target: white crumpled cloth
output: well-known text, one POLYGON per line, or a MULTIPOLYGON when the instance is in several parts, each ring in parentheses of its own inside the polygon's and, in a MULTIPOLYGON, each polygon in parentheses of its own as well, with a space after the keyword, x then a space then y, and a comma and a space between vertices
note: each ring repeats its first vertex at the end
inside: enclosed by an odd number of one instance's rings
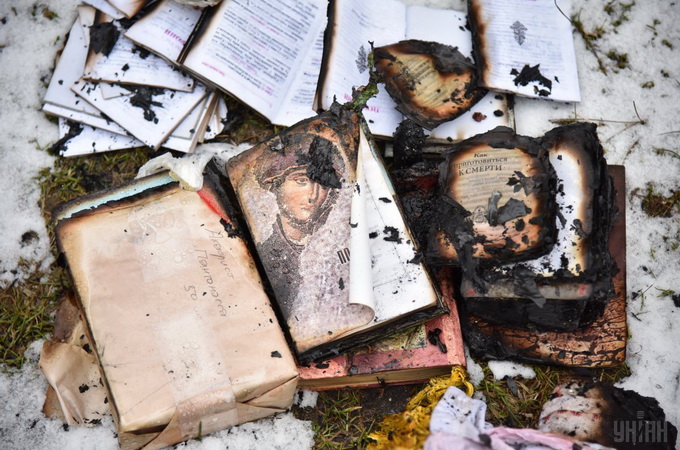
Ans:
POLYGON ((424 450, 515 450, 519 449, 534 450, 571 450, 578 448, 585 450, 602 450, 607 448, 598 444, 588 443, 576 440, 567 436, 554 433, 547 433, 532 429, 518 429, 503 427, 494 427, 484 420, 486 411, 486 404, 482 401, 471 398, 458 388, 450 387, 434 409, 430 423, 430 435, 427 439, 424 446, 424 450))
POLYGON ((172 178, 180 182, 181 186, 188 190, 197 191, 201 189, 203 182, 203 173, 206 165, 214 158, 218 163, 219 168, 224 172, 224 164, 232 157, 250 148, 250 144, 241 144, 237 146, 226 143, 211 143, 197 146, 194 152, 178 158, 173 157, 169 152, 150 160, 138 170, 137 179, 165 170, 169 170, 172 178))

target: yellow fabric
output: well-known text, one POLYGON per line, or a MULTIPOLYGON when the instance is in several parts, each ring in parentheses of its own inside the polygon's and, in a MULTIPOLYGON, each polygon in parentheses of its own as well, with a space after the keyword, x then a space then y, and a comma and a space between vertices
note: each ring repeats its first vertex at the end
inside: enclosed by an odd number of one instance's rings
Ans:
POLYGON ((408 403, 404 412, 387 416, 383 420, 376 431, 368 436, 376 442, 369 445, 368 449, 376 450, 389 449, 419 449, 423 447, 425 440, 429 434, 429 423, 433 409, 450 386, 454 386, 464 390, 470 397, 474 391, 473 385, 468 381, 465 369, 459 366, 453 366, 451 374, 433 378, 429 381, 428 385, 415 395, 408 403))

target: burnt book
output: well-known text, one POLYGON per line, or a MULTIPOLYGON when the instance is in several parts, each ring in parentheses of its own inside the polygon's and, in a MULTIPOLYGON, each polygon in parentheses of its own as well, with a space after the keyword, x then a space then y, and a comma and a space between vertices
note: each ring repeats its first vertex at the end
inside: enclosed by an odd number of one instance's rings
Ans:
POLYGON ((300 375, 299 387, 304 389, 319 390, 339 389, 349 387, 382 387, 386 385, 408 384, 424 382, 433 377, 450 373, 452 366, 466 366, 462 335, 454 295, 454 289, 449 273, 450 268, 442 268, 435 277, 449 312, 419 325, 331 359, 298 367, 300 375))
MULTIPOLYGON (((613 180, 615 193, 614 202, 618 214, 613 217, 613 227, 609 236, 608 249, 612 259, 608 268, 613 271, 614 263, 618 270, 612 275, 613 297, 604 304, 604 312, 589 325, 570 331, 552 331, 521 328, 489 321, 479 317, 467 314, 461 310, 464 335, 472 354, 479 358, 509 359, 532 363, 547 363, 566 366, 583 367, 615 367, 624 364, 626 357, 627 328, 626 319, 626 250, 625 195, 625 170, 623 166, 609 166, 608 168, 613 180)), ((575 284, 580 284, 576 278, 575 284)))
POLYGON ((500 127, 461 142, 449 148, 439 170, 438 198, 435 207, 436 212, 428 238, 427 258, 435 263, 460 266, 484 288, 486 282, 475 275, 479 266, 490 266, 505 262, 528 260, 547 253, 553 246, 555 239, 555 177, 547 152, 538 139, 517 135, 509 128, 500 127))
POLYGON ((82 423, 97 417, 89 413, 110 407, 118 430, 117 436, 123 449, 160 448, 203 434, 283 411, 291 405, 298 377, 296 365, 246 243, 239 230, 219 178, 209 171, 199 192, 185 190, 166 171, 66 203, 54 213, 57 244, 71 275, 84 331, 71 337, 86 335, 89 345, 76 338, 46 346, 40 366, 58 396, 62 411, 70 423, 82 423), (90 383, 103 383, 107 398, 91 397, 92 402, 73 391, 74 378, 83 380, 79 392, 88 391, 90 383))
POLYGON ((559 6, 551 0, 537 0, 529 2, 517 2, 513 0, 468 0, 469 21, 474 44, 474 53, 481 85, 491 90, 508 92, 523 96, 561 101, 581 101, 570 17, 571 1, 561 2, 559 6))
POLYGON ((61 118, 60 141, 54 146, 64 157, 147 145, 154 148, 162 147, 190 153, 200 141, 213 137, 222 127, 220 119, 226 116, 226 105, 219 95, 179 71, 165 60, 140 49, 122 35, 129 22, 112 20, 94 8, 81 5, 45 95, 43 111, 61 118), (79 124, 70 126, 65 121, 79 124))
POLYGON ((510 264, 497 263, 492 266, 479 266, 472 277, 469 272, 464 274, 461 289, 467 313, 491 322, 517 328, 536 328, 553 331, 573 330, 588 325, 601 315, 613 292, 612 275, 616 268, 608 249, 609 236, 615 213, 614 190, 594 124, 580 123, 553 129, 541 139, 541 145, 548 153, 558 180, 556 200, 557 212, 557 240, 549 253, 531 260, 510 264))
POLYGON ((340 101, 352 101, 354 89, 369 83, 371 72, 369 57, 371 53, 391 96, 381 88, 377 95, 370 99, 364 112, 372 134, 389 140, 405 114, 429 129, 428 140, 432 142, 459 141, 498 126, 513 126, 512 111, 506 95, 474 88, 475 70, 472 66, 472 41, 465 13, 448 9, 438 9, 415 5, 407 5, 397 0, 384 0, 380 2, 368 2, 361 0, 331 0, 315 103, 316 109, 328 109, 337 97, 340 101))
POLYGON ((373 49, 373 55, 376 72, 384 84, 386 89, 396 104, 396 109, 418 124, 430 130, 461 115, 467 111, 487 94, 486 90, 477 86, 475 67, 471 60, 462 55, 457 48, 435 42, 423 41, 413 39, 373 49))
POLYGON ((445 311, 440 295, 418 255, 418 248, 405 222, 390 180, 362 119, 357 113, 335 104, 330 110, 296 125, 231 159, 227 165, 227 172, 284 321, 301 363, 323 360, 425 321, 445 311))

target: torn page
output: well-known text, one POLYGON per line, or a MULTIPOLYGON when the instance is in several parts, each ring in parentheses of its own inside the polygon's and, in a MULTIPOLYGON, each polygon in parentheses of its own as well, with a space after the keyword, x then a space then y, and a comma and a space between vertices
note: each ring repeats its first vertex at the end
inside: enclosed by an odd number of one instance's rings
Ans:
MULTIPOLYGON (((111 51, 107 54, 90 52, 89 56, 84 69, 83 78, 93 81, 101 81, 151 86, 189 92, 193 89, 194 80, 160 57, 149 53, 135 46, 133 42, 120 34, 111 51)), ((125 29, 119 28, 122 34, 125 29)))

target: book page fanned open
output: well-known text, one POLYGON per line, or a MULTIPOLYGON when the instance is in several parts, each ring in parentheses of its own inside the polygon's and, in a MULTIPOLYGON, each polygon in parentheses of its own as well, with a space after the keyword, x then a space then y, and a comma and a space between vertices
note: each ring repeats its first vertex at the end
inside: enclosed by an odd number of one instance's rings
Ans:
POLYGON ((385 172, 362 130, 361 117, 337 104, 327 112, 299 124, 231 159, 227 165, 227 171, 254 240, 257 251, 301 361, 315 360, 337 354, 343 349, 385 336, 385 325, 390 324, 390 332, 420 322, 443 310, 439 296, 423 266, 415 260, 416 248, 404 222, 385 172))
MULTIPOLYGON (((468 58, 472 57, 472 39, 466 23, 466 15, 458 11, 405 5, 397 0, 370 2, 359 0, 332 0, 329 8, 330 14, 323 60, 316 100, 317 108, 327 109, 335 98, 342 102, 351 100, 352 88, 367 84, 369 79, 367 57, 371 50, 369 42, 376 48, 396 43, 408 39, 436 42, 457 48, 462 55, 468 58)), ((486 94, 467 111, 455 119, 435 127, 429 134, 429 140, 444 142, 451 140, 459 141, 498 126, 512 126, 511 112, 505 95, 496 92, 486 94)), ((404 117, 396 108, 396 104, 380 84, 380 92, 368 102, 364 113, 373 135, 390 138, 404 117)))
POLYGON ((207 83, 234 95, 274 123, 287 126, 314 115, 312 103, 321 62, 323 30, 326 22, 325 5, 310 0, 298 1, 288 0, 272 3, 232 0, 224 2, 199 14, 195 8, 165 0, 135 23, 125 34, 128 39, 175 63, 207 83))

